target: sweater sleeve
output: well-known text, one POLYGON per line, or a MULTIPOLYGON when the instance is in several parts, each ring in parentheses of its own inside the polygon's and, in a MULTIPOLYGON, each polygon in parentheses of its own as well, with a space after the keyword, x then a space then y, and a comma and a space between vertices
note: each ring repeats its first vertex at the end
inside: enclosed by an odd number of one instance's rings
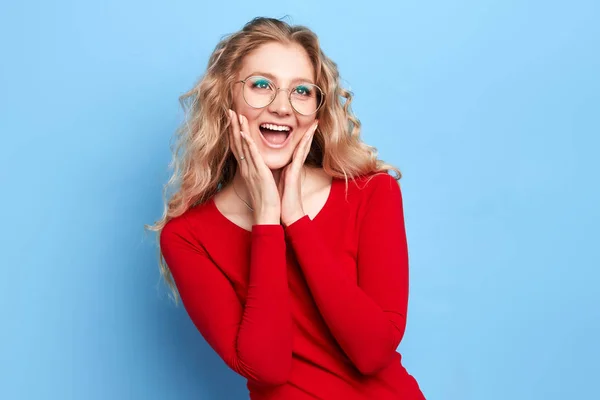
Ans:
POLYGON ((387 174, 372 177, 370 195, 367 201, 358 237, 357 282, 336 266, 335 256, 325 244, 320 231, 316 229, 309 216, 304 216, 286 228, 286 233, 290 239, 318 308, 334 337, 356 368, 365 375, 374 374, 390 362, 404 334, 408 299, 408 252, 403 213, 401 190, 394 178, 387 174))
POLYGON ((228 279, 190 235, 190 230, 185 219, 179 218, 169 221, 162 231, 160 238, 161 251, 172 274, 183 304, 192 321, 208 343, 231 369, 248 379, 267 385, 278 385, 287 382, 291 368, 292 352, 292 323, 289 301, 284 232, 282 225, 254 225, 252 229, 249 278, 246 302, 242 305, 228 279))

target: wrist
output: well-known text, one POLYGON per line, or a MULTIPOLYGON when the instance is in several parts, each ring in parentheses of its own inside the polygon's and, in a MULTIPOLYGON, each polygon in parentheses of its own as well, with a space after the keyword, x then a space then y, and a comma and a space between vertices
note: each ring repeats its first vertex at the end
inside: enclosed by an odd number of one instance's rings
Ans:
POLYGON ((255 215, 254 220, 254 224, 257 225, 276 225, 280 224, 280 217, 278 213, 260 213, 255 215))

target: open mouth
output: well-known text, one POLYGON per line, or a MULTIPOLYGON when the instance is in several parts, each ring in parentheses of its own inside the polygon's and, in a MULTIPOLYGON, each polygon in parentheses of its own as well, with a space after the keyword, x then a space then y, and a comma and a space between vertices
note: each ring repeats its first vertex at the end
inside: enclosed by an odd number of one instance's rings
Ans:
POLYGON ((259 125, 259 129, 264 140, 269 147, 278 148, 284 147, 291 135, 293 130, 290 126, 284 125, 279 125, 267 123, 259 125))

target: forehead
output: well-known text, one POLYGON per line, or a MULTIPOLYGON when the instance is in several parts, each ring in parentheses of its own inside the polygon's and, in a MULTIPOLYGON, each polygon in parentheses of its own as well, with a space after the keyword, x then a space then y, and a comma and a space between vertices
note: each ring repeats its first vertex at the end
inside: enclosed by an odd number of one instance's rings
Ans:
POLYGON ((274 42, 264 44, 253 51, 243 59, 241 69, 239 74, 241 80, 256 72, 270 74, 275 78, 278 83, 288 82, 300 78, 313 81, 315 77, 314 70, 307 53, 301 45, 295 44, 284 44, 274 42))

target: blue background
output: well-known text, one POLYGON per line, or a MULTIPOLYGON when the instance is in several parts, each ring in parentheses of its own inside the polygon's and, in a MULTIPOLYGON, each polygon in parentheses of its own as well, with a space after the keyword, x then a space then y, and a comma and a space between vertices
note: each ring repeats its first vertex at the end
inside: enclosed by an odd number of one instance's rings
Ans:
POLYGON ((154 222, 162 212, 161 189, 168 177, 169 141, 182 116, 177 99, 202 74, 212 49, 222 35, 235 31, 254 16, 291 16, 292 23, 305 24, 317 31, 325 51, 338 63, 346 86, 356 94, 354 109, 363 123, 363 139, 378 148, 382 158, 401 167, 411 262, 411 293, 407 334, 400 347, 407 368, 418 380, 428 399, 588 399, 597 396, 600 352, 599 162, 600 106, 600 5, 593 1, 380 1, 358 2, 291 1, 225 2, 103 1, 4 2, 0 8, 0 134, 2 277, 0 281, 0 399, 247 399, 244 380, 228 369, 205 343, 181 307, 174 307, 159 279, 153 235, 143 233, 143 224, 154 222))

